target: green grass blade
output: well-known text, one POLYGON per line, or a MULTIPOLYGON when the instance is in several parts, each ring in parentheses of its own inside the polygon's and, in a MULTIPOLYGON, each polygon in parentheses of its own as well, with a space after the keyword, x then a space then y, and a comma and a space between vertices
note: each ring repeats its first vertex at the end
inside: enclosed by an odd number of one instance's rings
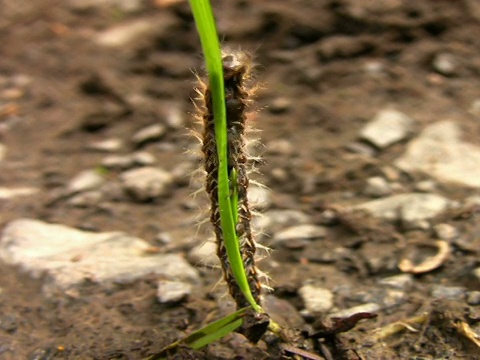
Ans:
POLYGON ((199 349, 221 338, 235 330, 243 324, 243 316, 249 307, 238 310, 231 314, 213 322, 202 328, 192 333, 188 336, 164 348, 160 352, 143 360, 161 360, 166 359, 167 354, 173 352, 181 345, 185 345, 193 349, 199 349))
MULTIPOLYGON (((226 110, 223 77, 223 71, 220 47, 213 14, 209 0, 189 0, 192 10, 204 53, 206 66, 208 72, 210 88, 212 93, 217 149, 219 157, 218 194, 221 222, 228 258, 235 278, 239 287, 247 300, 254 310, 258 312, 263 311, 253 297, 249 286, 240 251, 239 243, 235 229, 237 217, 232 210, 232 201, 230 187, 231 180, 228 173, 226 110)), ((233 200, 235 204, 239 200, 233 200)))

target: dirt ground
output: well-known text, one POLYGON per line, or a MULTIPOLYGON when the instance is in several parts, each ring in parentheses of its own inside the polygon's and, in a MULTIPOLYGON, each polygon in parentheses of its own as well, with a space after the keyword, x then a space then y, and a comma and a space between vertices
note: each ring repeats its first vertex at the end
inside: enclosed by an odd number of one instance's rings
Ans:
MULTIPOLYGON (((263 86, 258 95, 254 120, 265 146, 260 180, 272 190, 272 208, 304 211, 319 224, 325 224, 326 210, 368 200, 363 191, 366 177, 381 175, 405 149, 405 141, 370 156, 352 151, 350 145, 358 140, 359 130, 382 108, 393 106, 415 118, 418 130, 440 119, 459 118, 470 142, 478 142, 480 123, 467 109, 480 95, 480 9, 476 0, 377 1, 333 0, 239 0, 213 2, 224 43, 253 51, 256 55, 258 79, 263 86), (456 54, 456 71, 443 73, 434 67, 434 57, 442 53, 456 54), (292 151, 270 151, 268 143, 289 140, 292 151)), ((8 153, 0 165, 0 186, 30 186, 42 189, 37 194, 0 201, 0 227, 17 218, 33 218, 95 231, 124 231, 159 246, 156 236, 160 231, 174 233, 177 238, 190 239, 196 235, 195 216, 197 212, 190 195, 199 183, 180 182, 169 197, 148 203, 137 203, 120 198, 97 206, 76 207, 56 195, 79 171, 99 167, 104 154, 90 150, 88 144, 109 138, 120 138, 128 144, 135 131, 166 118, 177 108, 185 123, 168 125, 168 133, 160 140, 140 147, 154 154, 160 167, 170 171, 190 157, 184 152, 193 146, 186 129, 190 127, 195 78, 191 70, 201 68, 201 50, 187 2, 147 1, 61 1, 51 0, 22 2, 2 0, 0 19, 0 138, 8 153), (98 39, 104 29, 137 21, 154 25, 152 29, 120 46, 102 44, 98 39)), ((0 263, 0 359, 142 359, 221 313, 213 289, 220 276, 217 270, 201 269, 202 281, 184 303, 169 306, 157 303, 155 276, 111 290, 87 284, 79 297, 44 298, 41 291, 42 279, 32 279, 16 269, 0 263)), ((458 328, 465 322, 475 329, 480 319, 480 308, 460 299, 451 301, 434 299, 430 291, 435 284, 462 287, 469 291, 480 291, 480 282, 471 273, 479 267, 480 209, 474 207, 444 214, 433 221, 455 225, 467 244, 454 244, 451 256, 438 270, 415 276, 413 286, 400 301, 379 312, 378 317, 360 322, 355 328, 341 335, 348 359, 480 359, 480 348, 458 328), (406 325, 380 342, 374 330, 397 322, 406 325)), ((296 248, 278 248, 259 266, 271 275, 274 296, 288 301, 295 311, 304 308, 297 290, 308 278, 335 292, 335 306, 340 310, 375 300, 379 279, 401 273, 397 266, 407 240, 433 238, 432 231, 404 231, 401 226, 347 213, 329 225, 327 239, 296 248), (344 250, 341 256, 330 256, 339 246, 344 250)), ((275 359, 264 340, 256 347, 234 334, 202 351, 179 358, 232 359, 275 359)), ((441 183, 435 192, 460 201, 475 190, 441 183)), ((407 191, 429 176, 402 174, 396 180, 407 191)), ((196 238, 159 251, 187 253, 202 238, 196 238)))

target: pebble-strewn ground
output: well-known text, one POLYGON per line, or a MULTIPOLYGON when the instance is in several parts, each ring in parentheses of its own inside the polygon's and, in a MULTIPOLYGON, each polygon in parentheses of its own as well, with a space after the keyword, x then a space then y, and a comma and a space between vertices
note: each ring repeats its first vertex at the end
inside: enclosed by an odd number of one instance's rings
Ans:
MULTIPOLYGON (((342 318, 361 312, 378 314, 339 336, 346 353, 334 355, 348 359, 480 359, 480 36, 480 3, 476 0, 450 1, 242 0, 213 2, 224 44, 255 52, 260 89, 250 121, 264 145, 250 150, 264 158, 255 177, 268 188, 252 185, 249 196, 263 215, 254 219, 258 241, 274 250, 259 265, 270 277, 271 294, 265 297, 265 308, 280 324, 317 331, 318 319, 342 318)), ((201 70, 200 46, 186 0, 84 0, 19 2, 4 0, 0 20, 0 359, 139 359, 234 309, 222 285, 208 224, 198 225, 207 218, 205 197, 191 195, 202 186, 198 145, 191 135, 195 79, 191 69, 201 70)), ((267 338, 254 347, 240 335, 233 334, 188 358, 209 359, 277 359, 267 338)), ((328 345, 316 350, 320 358, 329 359, 328 345)))

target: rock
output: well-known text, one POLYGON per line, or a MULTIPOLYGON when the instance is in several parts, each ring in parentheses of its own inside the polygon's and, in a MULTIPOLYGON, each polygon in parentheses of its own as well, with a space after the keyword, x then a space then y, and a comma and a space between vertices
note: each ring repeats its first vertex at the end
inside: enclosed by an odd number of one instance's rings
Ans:
POLYGON ((467 293, 467 304, 475 306, 480 305, 480 291, 471 291, 467 293))
POLYGON ((476 116, 480 116, 480 97, 479 99, 475 99, 472 103, 469 109, 469 111, 472 115, 476 116))
POLYGON ((170 107, 169 108, 165 118, 165 122, 170 128, 175 129, 180 129, 184 128, 185 124, 185 119, 184 112, 179 105, 170 107))
POLYGON ((169 173, 159 168, 151 167, 143 167, 141 168, 129 170, 121 174, 120 178, 127 193, 129 193, 136 201, 148 201, 159 197, 168 195, 170 193, 173 182, 173 176, 169 173))
POLYGON ((253 222, 253 227, 263 233, 270 235, 290 226, 299 225, 308 223, 311 219, 308 215, 299 211, 291 210, 269 210, 257 217, 254 217, 253 222))
POLYGON ((467 294, 467 304, 470 305, 477 306, 475 305, 480 305, 480 291, 469 291, 467 294))
POLYGON ((44 290, 47 295, 52 295, 60 291, 75 288, 87 281, 93 282, 107 286, 117 283, 128 283, 151 273, 159 275, 168 280, 195 282, 200 281, 197 271, 186 262, 184 258, 179 255, 169 254, 152 254, 147 251, 152 246, 143 240, 120 232, 113 232, 95 233, 79 230, 62 225, 50 224, 38 220, 22 219, 9 223, 2 233, 0 244, 0 259, 9 264, 18 266, 35 278, 46 274, 44 290))
POLYGON ((354 141, 356 142, 351 142, 345 145, 345 148, 349 151, 353 153, 369 157, 371 157, 375 156, 376 152, 376 150, 370 145, 362 142, 354 141))
POLYGON ((449 53, 440 53, 435 56, 433 60, 432 67, 433 65, 434 70, 443 75, 450 76, 457 74, 459 65, 458 61, 454 55, 449 53))
POLYGON ((217 252, 217 248, 215 242, 211 241, 206 241, 206 242, 193 248, 188 255, 188 259, 191 264, 195 266, 199 266, 218 267, 220 264, 219 260, 216 254, 217 252))
POLYGON ((102 185, 104 184, 105 180, 96 170, 85 170, 80 173, 71 180, 67 186, 67 190, 66 190, 68 194, 74 194, 85 191, 90 190, 98 189, 102 185))
POLYGON ((473 274, 480 283, 480 267, 479 267, 473 270, 473 274))
POLYGON ((434 192, 437 188, 436 184, 434 181, 428 180, 418 182, 415 186, 415 190, 419 192, 423 192, 428 193, 434 192))
POLYGON ((388 289, 385 293, 382 300, 381 304, 382 304, 381 308, 383 309, 387 309, 393 307, 398 306, 404 303, 407 299, 407 297, 404 291, 399 290, 395 289, 388 289))
POLYGON ((315 225, 307 224, 290 227, 276 233, 273 238, 273 245, 279 246, 286 242, 298 239, 303 240, 314 240, 323 238, 327 235, 327 231, 325 227, 315 225))
POLYGON ((331 318, 346 318, 358 313, 375 313, 379 311, 380 310, 380 306, 378 304, 374 303, 367 303, 357 306, 353 307, 332 313, 328 316, 331 318))
POLYGON ((141 129, 135 133, 132 137, 132 141, 136 146, 140 146, 146 143, 158 140, 164 135, 166 131, 166 127, 162 124, 154 124, 141 129))
POLYGON ((101 32, 94 38, 94 42, 101 46, 113 48, 122 48, 134 43, 140 39, 148 38, 157 32, 157 23, 147 18, 141 18, 122 23, 113 27, 107 29, 101 32))
POLYGON ((377 147, 381 149, 385 148, 407 137, 412 132, 414 123, 413 119, 402 113, 396 110, 387 109, 379 112, 372 121, 363 128, 360 133, 361 138, 368 141, 377 147))
POLYGON ((433 177, 439 181, 456 183, 460 185, 480 188, 480 167, 476 165, 480 162, 480 147, 469 143, 462 142, 460 138, 460 129, 458 123, 451 121, 441 121, 428 126, 418 137, 409 143, 406 152, 394 163, 402 170, 408 172, 421 171, 433 177))
POLYGON ((271 206, 272 201, 271 198, 271 192, 268 188, 264 187, 256 186, 249 186, 247 195, 249 203, 252 208, 256 210, 264 210, 271 206))
POLYGON ((434 226, 434 230, 435 234, 439 239, 447 241, 450 241, 458 237, 459 233, 457 229, 453 226, 445 223, 441 223, 434 226))
POLYGON ((330 290, 326 289, 313 285, 303 285, 298 291, 303 301, 306 310, 311 313, 325 313, 333 307, 333 294, 330 290))
POLYGON ((101 163, 103 166, 109 169, 127 169, 138 165, 142 166, 146 166, 153 165, 156 161, 154 155, 145 151, 140 151, 131 154, 123 155, 111 155, 104 158, 101 163))
POLYGON ((189 283, 178 281, 163 280, 158 282, 157 293, 157 298, 160 303, 177 303, 183 300, 191 294, 192 289, 192 285, 189 283))
POLYGON ((0 162, 5 158, 7 150, 6 151, 6 146, 0 143, 0 162))
POLYGON ((39 189, 30 187, 12 188, 0 187, 0 199, 9 199, 21 196, 25 196, 32 195, 39 192, 39 189))
POLYGON ((294 154, 295 150, 293 146, 289 140, 285 139, 276 139, 278 140, 273 140, 268 143, 266 149, 268 153, 268 154, 272 154, 286 156, 290 156, 294 154))
POLYGON ((428 220, 433 218, 448 209, 449 207, 454 205, 454 203, 447 199, 439 195, 429 194, 417 194, 420 195, 426 195, 424 196, 416 196, 410 198, 410 202, 404 203, 400 210, 400 215, 402 224, 405 229, 427 229, 429 226, 428 220))
POLYGON ((268 108, 270 112, 274 114, 278 114, 287 112, 290 108, 291 106, 291 101, 289 98, 285 97, 278 97, 271 102, 268 108))
POLYGON ((441 285, 434 285, 431 292, 432 296, 433 297, 438 299, 443 298, 441 299, 456 300, 460 300, 464 298, 466 292, 465 288, 457 286, 450 287, 441 285))
POLYGON ((268 313, 271 318, 281 326, 288 328, 298 329, 303 327, 306 324, 303 318, 294 306, 288 301, 277 297, 271 294, 266 294, 262 300, 262 308, 268 313))
POLYGON ((71 205, 77 207, 85 208, 87 207, 91 207, 99 204, 103 197, 103 193, 100 191, 86 191, 88 192, 83 192, 73 196, 68 202, 71 205))
POLYGON ((425 222, 440 214, 455 203, 439 195, 434 194, 412 193, 404 194, 394 195, 389 197, 371 201, 355 206, 353 210, 365 210, 377 217, 392 221, 396 221, 400 220, 407 229, 424 228, 425 222))
POLYGON ((381 279, 377 282, 381 285, 382 285, 397 289, 406 290, 412 286, 413 284, 413 276, 409 274, 400 274, 381 279))
POLYGON ((106 153, 119 151, 123 147, 123 143, 122 140, 115 138, 111 138, 113 139, 108 139, 92 143, 87 147, 91 150, 102 152, 106 152, 106 153))
POLYGON ((374 197, 380 197, 388 195, 390 195, 392 192, 390 185, 387 180, 382 177, 378 176, 374 176, 376 177, 371 177, 367 179, 367 183, 364 192, 366 195, 374 197))

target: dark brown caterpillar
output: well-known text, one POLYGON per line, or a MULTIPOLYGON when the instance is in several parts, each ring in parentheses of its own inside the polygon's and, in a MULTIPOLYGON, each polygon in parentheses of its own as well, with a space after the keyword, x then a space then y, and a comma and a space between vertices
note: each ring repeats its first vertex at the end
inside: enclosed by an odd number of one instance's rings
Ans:
MULTIPOLYGON (((250 224, 251 216, 247 196, 247 191, 249 183, 248 174, 248 158, 245 147, 245 135, 246 111, 248 106, 252 101, 251 96, 255 89, 250 86, 252 73, 252 60, 250 55, 242 51, 225 50, 222 57, 223 63, 228 139, 228 169, 229 175, 236 174, 236 184, 231 184, 232 189, 236 187, 238 194, 238 222, 236 230, 240 245, 240 250, 252 294, 256 302, 260 303, 261 284, 258 279, 255 263, 255 256, 256 246, 252 236, 250 224)), ((210 198, 211 206, 211 213, 210 220, 213 225, 217 244, 217 254, 220 259, 225 279, 231 295, 240 309, 249 305, 236 282, 228 260, 220 220, 220 213, 218 199, 218 157, 215 136, 215 130, 211 91, 200 79, 201 85, 199 92, 204 103, 200 116, 203 122, 202 150, 204 157, 204 168, 206 172, 206 190, 210 198)))

